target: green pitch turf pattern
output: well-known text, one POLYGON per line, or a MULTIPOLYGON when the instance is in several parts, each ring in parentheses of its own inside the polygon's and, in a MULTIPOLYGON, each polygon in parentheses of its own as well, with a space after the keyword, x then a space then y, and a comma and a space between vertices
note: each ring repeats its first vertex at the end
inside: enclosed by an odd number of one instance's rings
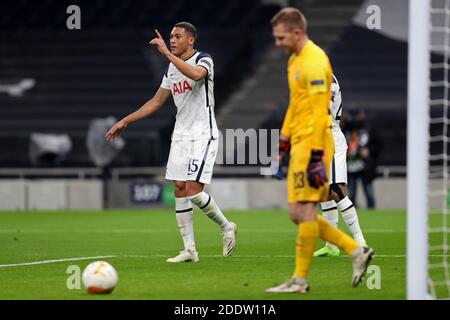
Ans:
POLYGON ((296 231, 296 226, 290 222, 286 211, 278 210, 228 211, 226 215, 238 224, 238 246, 232 257, 222 258, 222 242, 218 227, 199 212, 195 213, 195 235, 201 261, 197 263, 169 264, 164 261, 180 252, 182 244, 172 210, 151 209, 147 210, 120 210, 97 212, 40 212, 24 213, 0 212, 0 299, 217 299, 405 299, 406 258, 405 254, 406 224, 404 211, 359 211, 360 222, 365 231, 367 241, 375 250, 378 256, 373 260, 373 265, 379 266, 381 273, 381 289, 368 289, 366 280, 359 288, 351 288, 351 261, 343 252, 341 257, 329 258, 314 258, 310 279, 311 292, 307 294, 266 294, 264 290, 289 278, 293 271, 296 231), (69 290, 66 285, 69 276, 66 272, 69 265, 77 265, 82 269, 89 263, 96 260, 107 260, 118 270, 119 280, 117 288, 111 295, 90 296, 83 290, 69 290), (114 256, 109 258, 54 262, 42 264, 5 266, 15 264, 97 256, 114 256))

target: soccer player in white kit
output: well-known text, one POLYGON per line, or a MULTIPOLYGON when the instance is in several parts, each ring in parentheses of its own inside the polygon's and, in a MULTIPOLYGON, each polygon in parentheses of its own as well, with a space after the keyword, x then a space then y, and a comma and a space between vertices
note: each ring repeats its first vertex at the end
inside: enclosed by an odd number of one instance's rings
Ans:
POLYGON ((106 140, 115 140, 128 125, 149 116, 162 107, 171 95, 177 108, 176 122, 172 136, 172 140, 165 178, 175 182, 176 218, 185 248, 176 256, 166 260, 171 263, 184 262, 197 262, 199 259, 195 244, 193 222, 193 204, 197 206, 206 216, 219 225, 223 236, 223 256, 230 256, 236 245, 237 226, 225 217, 212 197, 204 191, 204 185, 209 184, 211 180, 218 147, 218 131, 214 114, 214 62, 209 54, 197 51, 193 48, 197 37, 197 30, 193 25, 187 22, 180 22, 175 25, 170 35, 170 44, 171 50, 168 49, 160 33, 156 30, 157 37, 151 40, 150 44, 156 46, 159 52, 170 61, 167 71, 164 75, 161 85, 155 96, 135 112, 127 116, 115 124, 106 135, 106 140))
MULTIPOLYGON (((335 152, 331 167, 330 182, 330 194, 329 201, 321 203, 322 214, 331 224, 337 227, 338 223, 338 210, 339 210, 346 224, 351 231, 356 242, 360 245, 365 247, 367 245, 359 224, 357 213, 353 203, 348 197, 347 184, 347 165, 346 161, 347 149, 347 144, 346 139, 340 127, 340 120, 342 112, 342 99, 340 86, 335 76, 333 74, 332 93, 332 97, 330 103, 330 110, 333 119, 332 130, 333 138, 335 146, 335 152)), ((340 252, 339 248, 327 242, 325 246, 314 253, 314 256, 338 256, 340 252)))

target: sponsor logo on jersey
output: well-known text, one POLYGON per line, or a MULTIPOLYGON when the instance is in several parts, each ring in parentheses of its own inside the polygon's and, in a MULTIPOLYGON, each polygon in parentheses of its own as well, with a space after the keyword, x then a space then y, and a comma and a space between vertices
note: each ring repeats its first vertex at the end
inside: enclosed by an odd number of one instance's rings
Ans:
POLYGON ((311 86, 315 86, 324 85, 324 83, 325 83, 323 79, 321 80, 314 80, 310 82, 311 86))
POLYGON ((203 63, 205 64, 210 68, 211 68, 211 64, 205 59, 201 59, 199 62, 199 63, 203 63))
POLYGON ((178 83, 174 83, 173 88, 173 93, 174 95, 179 94, 184 94, 188 89, 188 91, 192 91, 192 88, 187 80, 183 80, 183 81, 178 83))

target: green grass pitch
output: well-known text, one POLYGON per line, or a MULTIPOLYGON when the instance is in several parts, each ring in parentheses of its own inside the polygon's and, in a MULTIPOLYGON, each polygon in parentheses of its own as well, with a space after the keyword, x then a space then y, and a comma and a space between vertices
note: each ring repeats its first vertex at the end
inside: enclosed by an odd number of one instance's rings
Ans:
POLYGON ((0 212, 0 299, 170 299, 179 300, 204 299, 405 299, 406 275, 406 259, 405 255, 406 227, 405 212, 392 210, 359 211, 360 222, 369 244, 374 247, 377 255, 371 264, 379 266, 381 273, 381 289, 369 289, 365 280, 358 288, 351 288, 351 261, 343 252, 339 258, 314 258, 310 279, 311 292, 307 294, 267 294, 263 290, 288 279, 294 269, 296 226, 290 222, 286 210, 227 211, 225 215, 238 224, 238 246, 232 257, 222 258, 222 244, 219 228, 199 211, 195 213, 194 223, 197 246, 200 256, 199 263, 169 264, 164 261, 179 252, 182 246, 173 211, 162 209, 142 210, 116 210, 96 212, 34 212, 26 213, 0 212), (115 267, 119 275, 119 284, 111 295, 89 295, 82 289, 69 290, 66 285, 68 277, 67 268, 71 265, 77 265, 82 269, 89 263, 96 260, 106 260, 115 267), (10 265, 23 263, 99 256, 114 256, 109 258, 66 261, 27 265, 10 265))

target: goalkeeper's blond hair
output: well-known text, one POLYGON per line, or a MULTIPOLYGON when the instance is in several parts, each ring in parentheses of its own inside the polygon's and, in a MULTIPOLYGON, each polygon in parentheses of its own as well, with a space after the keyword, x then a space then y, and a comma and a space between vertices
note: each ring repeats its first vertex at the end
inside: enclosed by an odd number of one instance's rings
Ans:
POLYGON ((271 20, 272 27, 278 26, 276 25, 282 24, 289 29, 294 28, 298 28, 306 34, 307 30, 307 21, 305 17, 301 11, 292 7, 288 7, 281 10, 277 13, 274 16, 271 20))

